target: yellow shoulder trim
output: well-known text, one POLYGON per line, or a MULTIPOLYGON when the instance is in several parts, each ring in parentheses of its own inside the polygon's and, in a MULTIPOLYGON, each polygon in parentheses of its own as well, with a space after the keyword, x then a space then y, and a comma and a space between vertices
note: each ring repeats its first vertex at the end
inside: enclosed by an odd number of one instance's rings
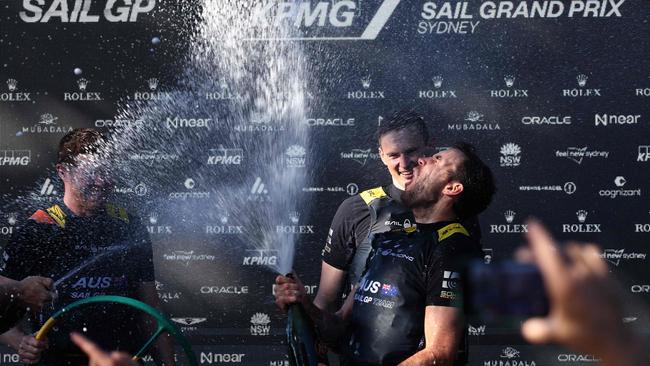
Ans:
POLYGON ((128 223, 129 221, 128 213, 127 213, 126 209, 114 205, 109 203, 110 204, 106 204, 106 211, 109 216, 116 218, 128 223))
POLYGON ((376 199, 386 197, 387 195, 381 186, 376 188, 371 189, 361 192, 360 195, 361 197, 368 206, 372 201, 376 199))
POLYGON ((439 242, 453 235, 453 234, 460 233, 469 237, 470 236, 467 230, 459 223, 452 223, 438 230, 437 229, 438 235, 438 240, 439 242))
POLYGON ((66 215, 64 211, 57 205, 53 205, 53 206, 49 208, 46 210, 49 215, 56 223, 56 224, 62 228, 65 228, 65 221, 66 215))

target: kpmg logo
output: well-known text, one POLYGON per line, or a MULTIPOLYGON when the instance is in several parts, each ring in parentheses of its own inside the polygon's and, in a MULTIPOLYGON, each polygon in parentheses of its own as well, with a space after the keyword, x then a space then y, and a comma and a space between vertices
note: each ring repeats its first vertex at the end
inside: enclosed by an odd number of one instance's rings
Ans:
POLYGON ((219 148, 209 150, 209 154, 207 160, 207 166, 220 166, 241 165, 243 158, 243 149, 239 148, 225 148, 222 146, 217 147, 219 148))
POLYGON ((0 167, 5 166, 26 166, 30 164, 31 160, 31 150, 0 150, 0 167))
POLYGON ((134 100, 141 101, 151 101, 166 100, 170 100, 173 98, 169 92, 164 92, 158 91, 159 83, 159 79, 155 78, 151 78, 146 81, 146 86, 149 91, 139 91, 134 93, 134 100))
POLYGON ((588 76, 583 74, 579 74, 576 78, 577 83, 579 88, 567 89, 563 89, 563 97, 601 97, 601 89, 592 89, 584 88, 587 84, 588 76))
POLYGON ((295 211, 288 214, 291 224, 276 225, 276 233, 291 234, 314 234, 314 225, 297 225, 300 220, 300 214, 295 211))
POLYGON ((514 84, 516 79, 514 75, 506 75, 503 79, 505 83, 506 89, 500 89, 490 90, 490 97, 495 98, 523 98, 528 97, 528 89, 513 89, 514 84))
POLYGON ((159 218, 156 213, 151 213, 148 220, 148 225, 146 225, 147 230, 150 234, 155 235, 168 234, 172 234, 172 227, 168 225, 160 225, 159 218))
POLYGON ((436 99, 457 98, 456 90, 442 90, 443 82, 444 78, 439 75, 435 75, 431 80, 434 89, 430 89, 422 90, 418 91, 418 98, 423 99, 436 99))
POLYGON ((556 150, 555 156, 559 158, 565 158, 570 160, 580 165, 584 159, 601 158, 607 159, 609 155, 609 151, 591 150, 586 147, 569 147, 565 150, 556 150))
POLYGON ((485 121, 485 116, 477 111, 469 111, 464 119, 465 122, 452 124, 448 124, 447 129, 450 130, 467 131, 471 131, 500 130, 500 126, 498 122, 485 121))
POLYGON ((610 126, 619 125, 630 125, 639 123, 639 119, 642 115, 616 115, 600 114, 596 114, 594 117, 595 126, 605 126, 612 125, 610 126))
POLYGON ((507 143, 502 145, 500 149, 501 156, 500 159, 500 167, 516 167, 520 165, 521 161, 521 150, 520 146, 514 143, 507 143))
POLYGON ((270 202, 271 198, 267 188, 264 182, 261 177, 256 177, 256 178, 249 192, 248 199, 249 201, 264 202, 270 202))
POLYGON ((619 197, 636 197, 641 196, 641 188, 631 189, 627 189, 623 188, 627 183, 627 179, 623 176, 618 176, 614 179, 614 183, 617 188, 613 189, 601 189, 598 193, 600 197, 608 197, 612 199, 619 197))
POLYGON ((91 9, 92 1, 85 0, 82 7, 81 1, 76 0, 74 6, 63 0, 50 1, 48 6, 44 0, 23 0, 23 10, 19 12, 19 16, 22 21, 26 23, 47 23, 51 21, 57 21, 63 23, 97 23, 101 21, 114 22, 136 22, 139 15, 152 11, 156 4, 156 0, 137 0, 120 2, 116 1, 107 1, 101 12, 95 7, 91 9))
POLYGON ((646 162, 650 161, 650 145, 639 145, 638 148, 638 155, 637 162, 646 162))
POLYGON ((194 250, 188 251, 176 250, 171 253, 167 253, 163 254, 163 258, 167 261, 178 262, 182 264, 186 267, 189 267, 190 262, 198 262, 213 261, 217 258, 213 255, 207 254, 197 254, 194 250))
POLYGON ((625 249, 605 249, 601 256, 605 260, 613 265, 618 267, 621 261, 622 260, 626 261, 631 260, 641 260, 645 261, 646 257, 646 253, 634 253, 636 252, 629 253, 625 253, 625 249))
POLYGON ((64 92, 64 101, 74 101, 72 102, 81 101, 102 101, 103 99, 100 92, 87 92, 88 85, 90 84, 90 80, 83 78, 81 78, 76 81, 77 86, 79 90, 78 92, 64 92))
POLYGON ((601 224, 597 223, 586 223, 588 212, 581 209, 576 212, 578 223, 568 224, 562 224, 562 231, 565 233, 601 233, 601 224))
POLYGON ((268 336, 270 333, 270 318, 266 313, 254 313, 250 320, 251 325, 250 330, 251 335, 256 336, 268 336))
POLYGON ((366 75, 360 79, 360 83, 362 88, 355 91, 351 91, 347 92, 347 99, 385 99, 385 91, 383 90, 370 89, 371 87, 372 79, 370 75, 366 75))
POLYGON ((523 116, 521 122, 525 125, 539 126, 544 125, 558 126, 565 125, 569 125, 573 122, 571 116, 523 116))
POLYGON ((0 102, 23 102, 32 101, 31 97, 29 92, 16 92, 18 89, 18 80, 11 78, 6 81, 6 84, 9 92, 4 92, 0 93, 0 102))
POLYGON ((357 163, 362 166, 365 166, 368 159, 377 160, 379 159, 379 154, 370 148, 367 149, 352 149, 348 152, 340 152, 340 159, 351 160, 357 163))
POLYGON ((55 116, 49 113, 41 114, 39 121, 31 127, 22 127, 21 131, 17 133, 18 136, 29 133, 34 134, 65 134, 73 130, 72 126, 58 125, 57 123, 58 117, 55 116))
POLYGON ((306 165, 306 150, 303 146, 297 145, 290 145, 285 152, 286 158, 285 157, 286 166, 289 168, 304 168, 306 165))
MULTIPOLYGON (((293 2, 271 1, 263 2, 253 9, 254 18, 252 23, 259 26, 278 26, 284 24, 297 28, 302 31, 300 36, 281 38, 251 38, 251 40, 348 40, 352 41, 363 40, 374 40, 385 25, 401 0, 384 0, 380 2, 375 14, 364 27, 362 23, 366 20, 361 11, 362 1, 339 0, 337 1, 307 1, 293 2)), ((367 6, 362 10, 368 11, 367 6)))
POLYGON ((242 265, 247 266, 273 266, 277 265, 278 250, 268 249, 248 249, 245 251, 249 254, 244 257, 242 265))
POLYGON ((490 233, 497 234, 527 233, 527 224, 513 224, 516 214, 513 210, 508 210, 504 212, 504 217, 507 224, 490 224, 490 233))
POLYGON ((305 123, 310 127, 355 127, 355 118, 341 118, 343 117, 327 118, 318 117, 316 118, 310 118, 306 119, 305 123))

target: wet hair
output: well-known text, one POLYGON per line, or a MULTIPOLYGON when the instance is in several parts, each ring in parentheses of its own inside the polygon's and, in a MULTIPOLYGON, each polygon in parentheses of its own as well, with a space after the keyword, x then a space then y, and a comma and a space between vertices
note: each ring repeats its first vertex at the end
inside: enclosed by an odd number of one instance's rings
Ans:
POLYGON ((463 191, 453 205, 453 210, 460 220, 465 220, 475 216, 484 211, 489 205, 496 190, 493 175, 489 167, 479 158, 473 145, 461 141, 453 144, 452 148, 456 149, 462 152, 465 158, 457 169, 452 178, 457 180, 463 184, 463 191))
POLYGON ((69 132, 61 139, 59 143, 58 158, 57 163, 59 164, 76 165, 76 156, 83 154, 88 154, 97 153, 105 141, 105 140, 101 133, 94 129, 86 128, 77 128, 69 132))
POLYGON ((391 132, 407 129, 413 129, 415 134, 416 134, 422 138, 425 144, 429 142, 429 133, 424 118, 421 114, 408 110, 401 110, 393 115, 387 122, 380 125, 377 131, 377 137, 379 144, 383 136, 391 132))

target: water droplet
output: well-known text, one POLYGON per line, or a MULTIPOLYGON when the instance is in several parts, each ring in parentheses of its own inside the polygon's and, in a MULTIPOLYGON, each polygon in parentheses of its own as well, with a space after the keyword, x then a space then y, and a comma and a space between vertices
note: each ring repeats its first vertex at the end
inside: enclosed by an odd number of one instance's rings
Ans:
POLYGON ((161 41, 159 37, 154 37, 151 39, 151 43, 154 45, 157 45, 161 43, 161 41))
POLYGON ((74 72, 75 75, 81 75, 83 71, 81 71, 83 70, 79 68, 75 68, 73 72, 74 72))

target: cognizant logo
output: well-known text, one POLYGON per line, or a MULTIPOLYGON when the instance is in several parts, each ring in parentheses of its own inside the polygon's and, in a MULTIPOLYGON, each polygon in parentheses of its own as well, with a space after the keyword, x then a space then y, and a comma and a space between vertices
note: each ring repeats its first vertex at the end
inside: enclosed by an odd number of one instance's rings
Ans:
POLYGON ((350 0, 331 1, 315 1, 285 2, 273 1, 265 2, 257 6, 254 11, 254 23, 276 26, 284 24, 298 28, 304 31, 301 35, 291 36, 284 38, 251 38, 247 40, 374 40, 386 24, 401 0, 383 0, 372 17, 364 28, 363 26, 367 18, 363 16, 367 9, 361 9, 361 2, 350 0), (346 34, 341 34, 341 30, 346 30, 346 34), (358 35, 349 35, 354 32, 358 35))

